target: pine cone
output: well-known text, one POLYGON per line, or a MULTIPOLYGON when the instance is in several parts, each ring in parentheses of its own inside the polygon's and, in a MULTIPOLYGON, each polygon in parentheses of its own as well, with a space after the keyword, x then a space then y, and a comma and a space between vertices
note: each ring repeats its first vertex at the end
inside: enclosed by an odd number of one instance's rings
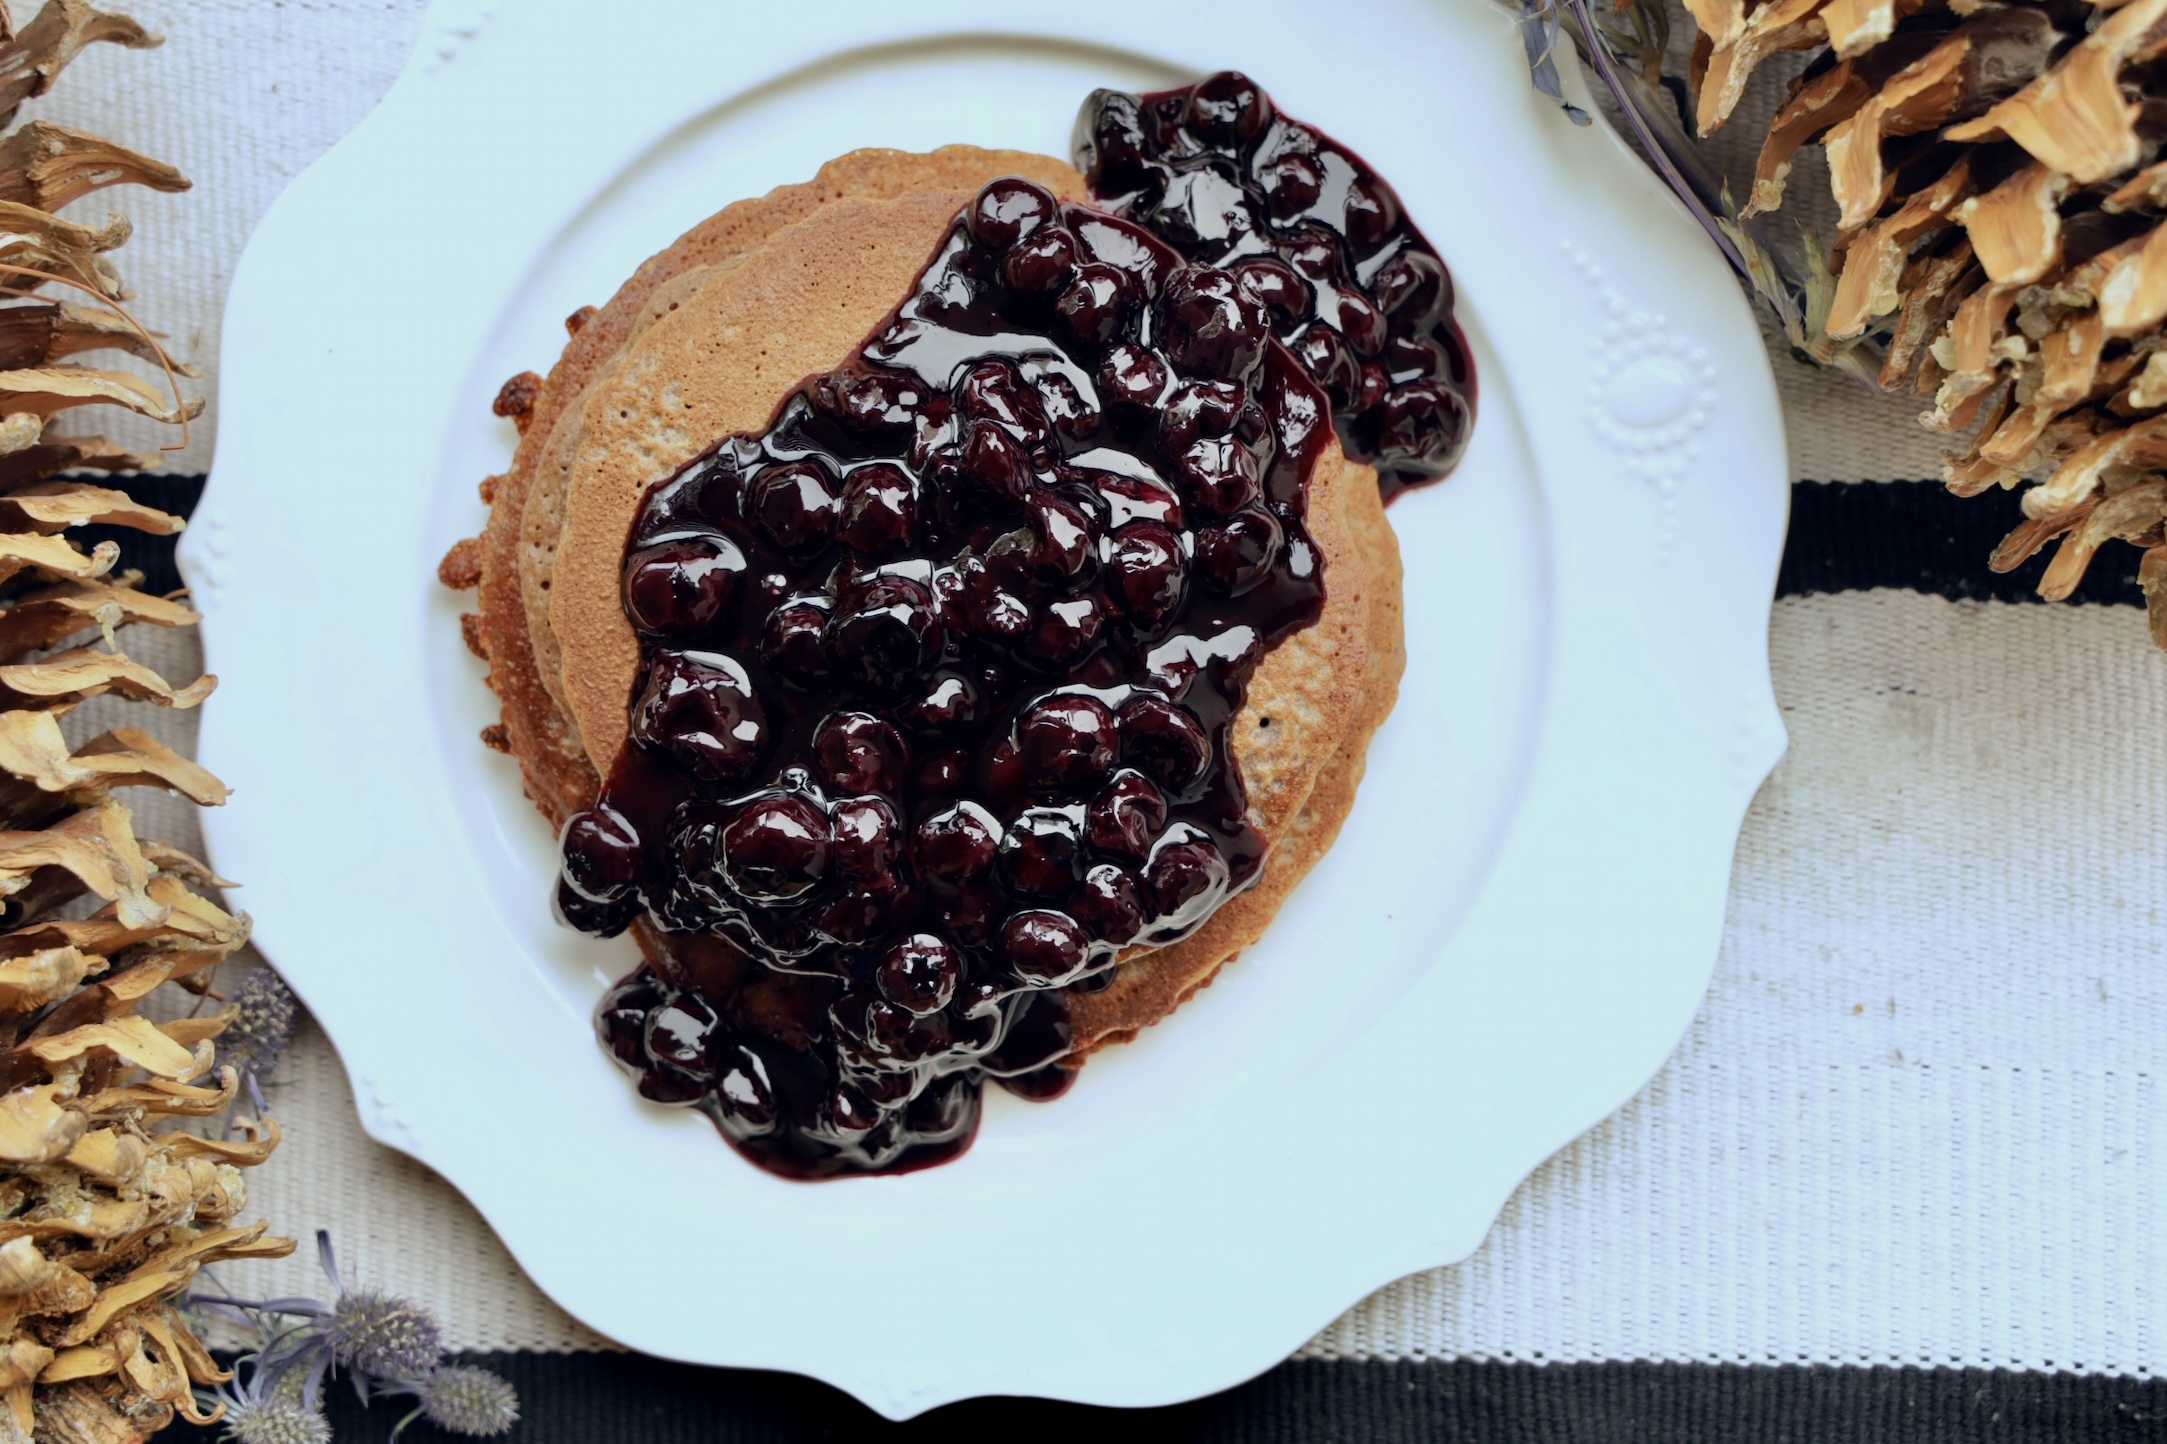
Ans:
MULTIPOLYGON (((167 707, 194 707, 216 686, 208 675, 178 687, 118 650, 119 625, 186 626, 199 618, 178 600, 142 593, 110 541, 86 550, 67 538, 82 523, 171 535, 182 522, 109 487, 58 472, 141 470, 157 463, 94 438, 57 435, 48 423, 80 406, 112 405, 183 428, 201 409, 173 383, 186 374, 117 303, 127 295, 108 257, 130 232, 124 217, 86 228, 49 212, 103 186, 125 183, 178 191, 189 183, 169 167, 97 138, 34 120, 0 140, 0 605, 0 1441, 137 1441, 180 1416, 210 1422, 193 1389, 228 1379, 172 1304, 203 1265, 220 1259, 281 1256, 294 1245, 237 1221, 247 1198, 239 1169, 262 1161, 278 1143, 276 1124, 251 1120, 240 1139, 191 1131, 187 1120, 225 1118, 239 1086, 234 1070, 216 1068, 211 1040, 233 1020, 234 1008, 155 1024, 134 1010, 165 983, 204 996, 214 968, 246 942, 250 926, 204 894, 222 883, 182 851, 137 837, 118 790, 151 785, 215 806, 227 791, 209 772, 134 728, 116 728, 71 750, 60 720, 82 700, 108 693, 167 707), (69 359, 102 349, 158 366, 166 385, 69 359), (55 285, 76 299, 47 299, 55 285)), ((157 43, 133 21, 75 0, 52 0, 18 34, 0 0, 0 126, 87 44, 102 40, 140 47, 157 43)))
POLYGON ((1809 142, 1824 146, 1841 223, 1833 254, 1840 272, 1824 331, 1835 342, 1870 336, 1886 345, 1881 384, 1932 398, 1923 423, 1970 439, 1944 456, 1944 480, 1960 495, 2032 483, 2021 498, 2026 520, 1995 550, 1989 565, 2005 572, 2061 539, 2038 590, 2053 601, 2069 597, 2100 547, 2116 538, 2144 548, 2138 571, 2156 644, 2167 649, 2167 225, 2167 0, 2065 0, 1990 6, 1982 0, 1768 0, 1748 13, 1739 0, 1688 0, 1701 31, 1693 65, 1698 123, 1704 135, 1727 120, 1755 66, 1782 49, 1815 51, 1769 126, 1744 217, 1780 206, 1795 153, 1809 142))

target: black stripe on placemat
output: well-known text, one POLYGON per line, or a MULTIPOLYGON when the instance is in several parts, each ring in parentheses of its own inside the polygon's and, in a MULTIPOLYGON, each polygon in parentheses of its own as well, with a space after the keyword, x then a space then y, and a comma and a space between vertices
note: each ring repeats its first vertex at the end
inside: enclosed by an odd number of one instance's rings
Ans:
MULTIPOLYGON (((1610 1363, 1602 1364, 1291 1362, 1225 1394, 1167 1408, 1127 1411, 1011 1399, 974 1400, 937 1410, 903 1426, 889 1425, 837 1390, 792 1376, 701 1369, 630 1355, 510 1353, 472 1359, 507 1376, 520 1391, 524 1416, 510 1444, 806 1444, 827 1440, 1156 1439, 1238 1444, 1403 1444, 1834 1444, 2154 1444, 2167 1434, 2167 1380, 1947 1369, 1610 1363)), ((405 1410, 389 1399, 363 1411, 342 1382, 328 1396, 336 1441, 381 1440, 405 1410)), ((160 1439, 209 1440, 216 1432, 178 1426, 160 1439)), ((419 1423, 403 1437, 416 1443, 452 1438, 419 1423)))
MULTIPOLYGON (((1937 483, 1908 481, 1843 483, 1804 481, 1793 486, 1790 526, 1778 580, 1779 597, 1895 587, 1961 599, 2037 601, 2035 586, 2047 563, 2038 557, 2009 575, 1989 572, 1985 561, 1997 543, 2021 518, 2015 493, 1995 492, 1969 499, 1953 496, 1937 483)), ((110 539, 121 545, 121 566, 144 571, 144 590, 160 595, 182 585, 173 561, 174 540, 111 527, 89 527, 72 534, 88 542, 110 539)), ((2116 543, 2101 551, 2073 599, 2082 602, 2143 605, 2134 579, 2136 551, 2116 543)), ((192 511, 203 490, 204 477, 151 475, 99 482, 123 487, 140 500, 183 516, 192 511)))
MULTIPOLYGON (((153 595, 167 595, 183 585, 175 560, 176 538, 153 536, 130 528, 111 526, 88 526, 70 531, 69 536, 87 548, 107 539, 117 543, 121 551, 115 570, 138 570, 144 574, 139 589, 153 595)), ((126 477, 82 476, 75 478, 126 491, 133 499, 180 517, 190 516, 200 499, 206 481, 203 476, 148 474, 126 477)))
MULTIPOLYGON (((2017 493, 1997 490, 1972 498, 1956 497, 1937 482, 1910 481, 1835 483, 1804 481, 1793 485, 1790 523, 1776 589, 1779 596, 1832 593, 1872 588, 1900 588, 1953 598, 2037 602, 2036 585, 2048 562, 2039 555, 2007 575, 1990 572, 1986 562, 1994 547, 2023 520, 2017 493)), ((2143 605, 2135 579, 2137 550, 2115 542, 2100 551, 2071 600, 2080 602, 2143 605)))

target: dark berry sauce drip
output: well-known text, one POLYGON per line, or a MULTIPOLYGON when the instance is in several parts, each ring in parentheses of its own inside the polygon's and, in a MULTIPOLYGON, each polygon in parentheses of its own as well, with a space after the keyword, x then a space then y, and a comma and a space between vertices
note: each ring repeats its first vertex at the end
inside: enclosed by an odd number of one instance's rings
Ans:
POLYGON ((1183 938, 1257 875, 1264 853, 1228 743, 1252 671, 1268 648, 1321 615, 1323 563, 1305 528, 1306 481, 1328 433, 1328 402, 1272 331, 1266 309, 1226 270, 1190 264, 1142 229, 1011 178, 988 185, 950 230, 910 296, 847 364, 794 390, 764 433, 731 437, 647 493, 628 539, 623 598, 643 654, 626 743, 596 805, 566 825, 557 906, 571 924, 607 936, 639 920, 651 962, 605 998, 598 1023, 605 1043, 651 1100, 703 1107, 736 1147, 772 1171, 800 1178, 923 1167, 968 1147, 986 1075, 1034 1098, 1066 1086, 1067 991, 1105 986, 1119 950, 1183 938))
POLYGON ((1328 394, 1345 453, 1377 467, 1386 499, 1448 474, 1465 449, 1476 405, 1476 377, 1465 339, 1454 320, 1452 279, 1439 256, 1404 214, 1395 192, 1356 155, 1315 128, 1279 115, 1262 89, 1238 72, 1222 72, 1185 89, 1136 95, 1102 90, 1091 95, 1079 116, 1074 139, 1076 158, 1098 203, 1143 226, 1195 264, 1227 269, 1272 318, 1274 330, 1328 394))

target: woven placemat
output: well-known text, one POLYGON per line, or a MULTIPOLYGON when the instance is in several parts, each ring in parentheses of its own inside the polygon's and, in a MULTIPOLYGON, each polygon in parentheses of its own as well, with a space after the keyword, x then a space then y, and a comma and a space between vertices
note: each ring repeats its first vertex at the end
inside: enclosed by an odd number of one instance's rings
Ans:
MULTIPOLYGON (((2114 575, 2095 582, 2100 605, 2041 607, 1982 572, 2006 497, 1957 505, 1931 486, 1940 447, 1913 424, 1917 402, 1873 395, 1773 353, 1804 517, 1825 522, 1795 536, 1770 630, 1775 678, 1793 746, 1746 818, 1716 978, 1686 1040, 1643 1094, 1530 1177, 1473 1260, 1391 1285, 1316 1337, 1304 1358, 1910 1365, 2149 1377, 2159 1366, 2163 1204, 2158 1039, 2166 1036, 2157 909, 2167 874, 2167 780, 2160 761, 2167 674, 2114 575)), ((245 234, 281 186, 370 107, 392 79, 421 23, 411 0, 201 0, 134 7, 171 38, 162 53, 92 50, 35 111, 179 163, 199 184, 185 196, 124 196, 138 233, 119 259, 144 315, 216 381, 218 307, 245 234)), ((429 1302, 462 1348, 584 1350, 602 1343, 543 1299, 453 1189, 360 1134, 342 1072, 320 1033, 306 1029, 272 1093, 288 1142, 254 1180, 254 1205, 290 1233, 329 1227, 356 1275, 429 1302)), ((193 675, 192 638, 128 639, 129 648, 177 678, 193 675)), ((300 1259, 233 1282, 283 1292, 316 1285, 300 1259)), ((146 829, 191 844, 187 810, 145 798, 146 829)), ((216 404, 170 469, 200 472, 216 439, 216 404)), ((192 742, 192 719, 174 713, 157 726, 176 747, 192 742)))

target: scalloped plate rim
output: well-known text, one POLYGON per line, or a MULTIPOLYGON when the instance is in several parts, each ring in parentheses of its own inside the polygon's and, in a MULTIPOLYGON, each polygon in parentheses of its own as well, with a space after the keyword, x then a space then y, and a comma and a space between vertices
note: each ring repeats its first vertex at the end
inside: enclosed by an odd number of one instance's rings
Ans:
MULTIPOLYGON (((1733 739, 1720 776, 1701 779, 1707 793, 1696 800, 1702 830, 1680 850, 1691 854, 1696 893, 1677 909, 1693 916, 1668 923, 1678 934, 1705 942, 1667 975, 1666 1035, 1641 1038, 1612 1062, 1601 1088, 1591 1086, 1570 1104, 1550 1103, 1543 1128, 1499 1144, 1479 1196, 1459 1199, 1454 1225, 1369 1245, 1370 1252, 1336 1273, 1303 1279, 1304 1310, 1288 1311, 1269 1328, 1259 1319, 1257 1336, 1194 1365, 1178 1383, 1126 1389, 1120 1379, 1025 1379, 1023 1384, 1054 1396, 1106 1403, 1160 1403, 1186 1398, 1237 1382, 1268 1366, 1333 1317, 1336 1311, 1408 1270, 1453 1262, 1475 1248, 1509 1195, 1538 1163, 1624 1102, 1660 1065, 1691 1018, 1691 1006, 1676 1007, 1677 998, 1697 1000, 1713 967, 1730 855, 1746 807, 1784 745, 1767 670, 1765 624, 1787 492, 1781 441, 1781 421, 1757 332, 1744 303, 1724 271, 1696 248, 1697 236, 1652 179, 1640 171, 1616 139, 1571 132, 1547 105, 1524 95, 1517 103, 1527 133, 1507 131, 1492 143, 1532 163, 1528 183, 1530 210, 1551 204, 1569 242, 1600 251, 1597 263, 1612 262, 1641 283, 1652 273, 1683 289, 1663 293, 1672 304, 1699 313, 1694 320, 1710 329, 1689 334, 1719 347, 1731 365, 1722 382, 1756 423, 1748 427, 1719 416, 1716 424, 1738 427, 1742 479, 1734 478, 1736 516, 1728 517, 1742 538, 1741 557, 1721 581, 1730 600, 1758 606, 1759 644, 1739 633, 1737 617, 1711 619, 1724 655, 1707 663, 1729 667, 1718 688, 1711 679, 1685 676, 1691 663, 1678 661, 1683 645, 1666 650, 1650 642, 1660 659, 1680 664, 1683 689, 1701 688, 1730 710, 1724 731, 1733 739), (1584 211, 1554 205, 1567 177, 1607 188, 1609 194, 1584 211), (1703 269, 1695 275, 1677 262, 1680 254, 1698 259, 1703 269), (1580 141, 1581 153, 1567 161, 1564 146, 1580 141), (1601 160, 1590 160, 1592 147, 1604 147, 1601 160), (1628 240, 1658 253, 1634 252, 1628 240)), ((260 276, 306 206, 326 204, 320 193, 327 178, 353 166, 373 147, 379 151, 427 115, 428 88, 465 85, 486 62, 512 17, 499 21, 492 7, 446 0, 432 14, 428 37, 384 104, 276 204, 262 223, 237 273, 229 306, 229 378, 238 374, 260 387, 266 403, 252 411, 244 404, 231 404, 222 460, 206 495, 204 524, 183 535, 182 557, 189 579, 202 589, 207 649, 245 654, 252 648, 240 629, 223 633, 219 605, 234 563, 223 555, 228 537, 246 531, 246 521, 229 518, 233 500, 245 491, 263 503, 274 486, 272 460, 253 442, 278 430, 270 421, 258 421, 277 387, 265 379, 265 364, 289 338, 258 309, 260 276), (446 17, 457 33, 457 44, 432 47, 446 17)), ((364 1055, 381 1052, 381 1040, 355 1036, 336 1016, 323 1019, 356 1082, 365 1129, 377 1140, 427 1161, 481 1203, 493 1222, 517 1210, 472 1173, 469 1159, 447 1156, 402 1115, 398 1099, 377 1092, 398 1093, 397 1073, 386 1074, 383 1057, 363 1068, 364 1055)), ((663 103, 637 120, 623 121, 606 151, 617 158, 642 155, 669 126, 671 105, 679 117, 717 103, 719 97, 751 90, 838 47, 803 31, 816 21, 778 14, 763 16, 756 24, 774 28, 759 35, 737 79, 709 81, 709 92, 663 103)), ((900 1381, 883 1377, 877 1361, 735 1356, 723 1361, 696 1346, 679 1349, 647 1342, 648 1350, 701 1362, 729 1362, 798 1370, 840 1385, 892 1417, 904 1417, 943 1402, 1001 1388, 1000 1380, 900 1381)), ((872 6, 861 7, 855 51, 887 43, 923 43, 947 34, 979 33, 970 6, 928 5, 906 22, 877 16, 872 6)), ((1547 496, 1564 466, 1605 456, 1569 426, 1545 427, 1539 423, 1557 418, 1527 416, 1528 438, 1547 496)), ((273 837, 291 838, 292 816, 274 825, 267 810, 251 814, 246 796, 236 811, 207 819, 206 832, 219 852, 255 854, 273 837)), ((1495 60, 1516 56, 1517 41, 1497 12, 1472 0, 1460 0, 1453 19, 1445 23, 1433 14, 1411 21, 1455 32, 1457 38, 1489 47, 1495 60), (1496 38, 1482 34, 1483 25, 1503 27, 1496 38)), ((1525 384, 1541 372, 1541 338, 1527 334, 1533 326, 1502 329, 1494 338, 1502 368, 1492 382, 1518 377, 1525 384)), ((1100 48, 1122 48, 1122 27, 1110 19, 1119 6, 1097 12, 1097 27, 1059 23, 1024 31, 1032 41, 1054 44, 1073 41, 1100 48)), ((1558 698, 1554 690, 1542 716, 1543 741, 1537 744, 1541 775, 1528 782, 1530 804, 1549 797, 1540 784, 1575 760, 1557 753, 1558 698)), ((204 755, 216 767, 256 722, 241 722, 214 705, 205 720, 204 755)), ((546 1290, 559 1272, 554 1261, 533 1257, 548 1246, 535 1241, 522 1216, 501 1232, 546 1290)), ((1492 867, 1491 883, 1508 867, 1526 866, 1517 849, 1540 845, 1527 836, 1545 822, 1523 809, 1492 867)), ((1575 658, 1584 633, 1595 634, 1584 615, 1559 602, 1552 619, 1553 639, 1575 658)), ((1478 904, 1466 927, 1442 944, 1445 952, 1470 947, 1501 925, 1478 904)), ((560 23, 569 40, 574 9, 566 5, 553 21, 540 4, 518 17, 519 24, 560 23)), ((1203 54, 1199 38, 1186 32, 1166 42, 1160 53, 1203 54)), ((1588 580, 1568 566, 1558 566, 1558 594, 1571 594, 1588 580)), ((357 846, 347 849, 359 876, 381 861, 357 846)), ((305 997, 311 993, 307 965, 289 954, 287 960, 305 997)), ((1465 283, 1475 274, 1469 258, 1448 249, 1447 256, 1465 283)), ((1524 74, 1506 77, 1517 90, 1493 90, 1490 100, 1525 91, 1524 74)), ((1696 624, 1689 616, 1665 616, 1657 606, 1653 617, 1687 629, 1696 624)), ((817 25, 832 34, 851 27, 837 26, 832 4, 817 25)), ((430 413, 415 420, 414 429, 428 433, 441 428, 430 413)), ((1337 131, 1342 123, 1312 108, 1302 112, 1337 131)), ((471 327, 476 317, 460 314, 449 329, 471 327)), ((1299 32, 1305 22, 1289 11, 1290 32, 1299 32)), ((1380 4, 1363 13, 1366 18, 1396 7, 1380 4)), ((1374 1036, 1389 1032, 1392 1020, 1379 1020, 1374 1036)), ((1362 147, 1375 159, 1384 148, 1372 143, 1362 147)), ((1155 14, 1150 6, 1129 4, 1138 14, 1155 14)), ((1512 1111, 1501 1102, 1494 1112, 1502 1119, 1512 1111)), ((1508 103, 1490 118, 1513 114, 1508 103)), ((1269 67, 1243 59, 1248 68, 1261 71, 1269 67)), ((1650 589, 1658 592, 1665 583, 1651 578, 1650 589)), ((1553 680, 1567 663, 1553 662, 1553 680)), ((248 691, 258 690, 259 679, 251 676, 248 691)), ((592 170, 595 156, 579 157, 592 170)), ((1524 402, 1535 391, 1513 393, 1524 402)), ((606 180, 609 160, 599 162, 606 180)), ((1590 428, 1601 426, 1591 411, 1590 428)))

